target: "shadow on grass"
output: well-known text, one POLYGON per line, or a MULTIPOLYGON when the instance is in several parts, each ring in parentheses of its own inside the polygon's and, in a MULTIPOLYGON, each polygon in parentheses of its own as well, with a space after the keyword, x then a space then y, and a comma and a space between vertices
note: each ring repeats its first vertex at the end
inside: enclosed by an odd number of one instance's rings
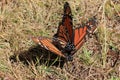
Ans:
POLYGON ((38 45, 37 46, 33 46, 28 49, 29 50, 17 52, 13 55, 9 56, 11 57, 9 58, 12 63, 15 62, 19 61, 26 65, 28 65, 32 63, 33 63, 37 66, 38 65, 42 65, 43 64, 47 66, 52 66, 61 67, 62 68, 65 62, 65 59, 60 57, 59 57, 53 53, 45 49, 44 49, 38 45))

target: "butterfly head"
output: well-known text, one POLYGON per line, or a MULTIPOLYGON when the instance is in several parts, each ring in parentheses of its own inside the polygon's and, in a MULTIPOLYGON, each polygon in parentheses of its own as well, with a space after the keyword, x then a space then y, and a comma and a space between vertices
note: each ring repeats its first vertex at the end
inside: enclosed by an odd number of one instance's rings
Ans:
POLYGON ((70 54, 71 54, 72 50, 73 52, 75 48, 74 44, 73 44, 69 42, 68 42, 65 47, 65 51, 70 54))

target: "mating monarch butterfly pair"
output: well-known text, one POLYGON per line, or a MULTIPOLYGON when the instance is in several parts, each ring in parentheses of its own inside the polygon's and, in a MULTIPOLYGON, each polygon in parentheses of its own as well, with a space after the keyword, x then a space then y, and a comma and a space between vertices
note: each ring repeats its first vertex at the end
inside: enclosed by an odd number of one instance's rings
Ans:
POLYGON ((89 34, 91 30, 92 33, 96 28, 96 18, 94 17, 87 22, 84 26, 74 29, 73 30, 72 16, 71 9, 68 2, 67 1, 64 5, 64 12, 62 20, 63 21, 59 24, 57 32, 53 37, 53 39, 51 39, 44 37, 32 37, 32 40, 36 43, 40 45, 42 45, 40 46, 58 55, 67 59, 67 60, 71 60, 73 53, 74 55, 76 51, 82 46, 85 41, 85 37, 88 32, 89 34))

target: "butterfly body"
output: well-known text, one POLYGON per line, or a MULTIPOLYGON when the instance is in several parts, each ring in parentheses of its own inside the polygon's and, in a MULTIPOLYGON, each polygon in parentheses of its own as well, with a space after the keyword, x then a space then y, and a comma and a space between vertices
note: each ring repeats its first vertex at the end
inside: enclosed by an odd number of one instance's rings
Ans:
POLYGON ((65 47, 66 51, 73 51, 75 47, 74 44, 70 43, 67 43, 65 47))

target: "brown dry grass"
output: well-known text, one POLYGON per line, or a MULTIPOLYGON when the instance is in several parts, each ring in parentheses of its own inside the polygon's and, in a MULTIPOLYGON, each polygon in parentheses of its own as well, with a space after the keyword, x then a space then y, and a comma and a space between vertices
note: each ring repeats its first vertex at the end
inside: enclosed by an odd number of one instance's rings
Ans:
MULTIPOLYGON (((67 2, 69 2, 72 10, 73 16, 73 22, 76 28, 80 24, 85 21, 92 16, 97 15, 98 23, 98 28, 96 32, 97 36, 97 39, 93 38, 89 39, 80 50, 74 56, 74 61, 70 62, 64 64, 62 69, 59 67, 51 66, 56 62, 56 58, 50 66, 46 66, 49 65, 49 60, 45 61, 44 64, 37 65, 31 62, 28 62, 29 65, 24 64, 19 60, 18 62, 12 63, 11 63, 9 59, 11 55, 20 53, 24 55, 20 56, 23 57, 26 53, 28 58, 31 52, 33 56, 34 54, 32 53, 31 46, 36 45, 30 40, 30 36, 41 36, 39 35, 51 37, 56 31, 58 24, 61 20, 61 19, 63 12, 63 6, 65 1, 67 1, 68 0, 59 0, 61 1, 55 0, 22 0, 1 0, 0 3, 1 8, 0 11, 0 79, 3 80, 57 80, 108 80, 106 79, 115 80, 119 80, 120 78, 120 62, 117 62, 115 66, 113 67, 107 64, 106 60, 107 56, 106 55, 108 50, 108 46, 110 45, 120 50, 120 1, 118 0, 72 0, 67 2), (101 61, 102 59, 103 63, 101 61)), ((38 62, 42 58, 37 58, 38 62)), ((46 52, 41 52, 44 53, 46 52)))

